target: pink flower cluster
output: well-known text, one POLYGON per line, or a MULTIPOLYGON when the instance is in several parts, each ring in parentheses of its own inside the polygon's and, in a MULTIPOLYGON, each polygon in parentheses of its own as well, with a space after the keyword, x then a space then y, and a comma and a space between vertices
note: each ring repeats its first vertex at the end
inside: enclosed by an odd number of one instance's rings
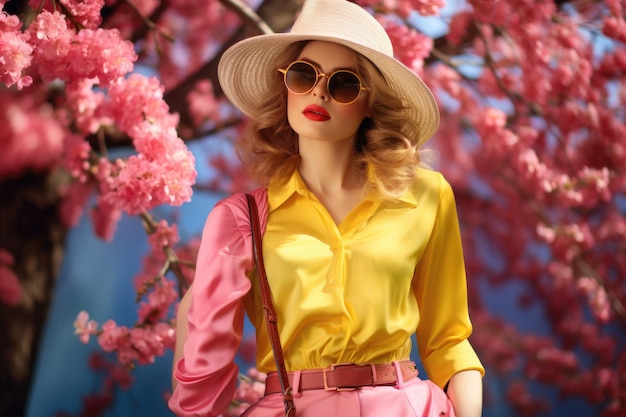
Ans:
MULTIPOLYGON (((179 298, 178 285, 185 286, 193 279, 193 271, 183 268, 180 260, 195 259, 199 242, 193 241, 188 245, 177 249, 175 256, 170 252, 164 252, 165 247, 173 251, 179 239, 176 225, 169 226, 165 219, 150 226, 154 229, 148 238, 152 248, 151 252, 143 260, 143 270, 134 277, 134 285, 137 293, 138 311, 137 321, 131 328, 119 325, 112 320, 107 320, 99 329, 97 322, 90 320, 88 312, 80 311, 74 324, 75 332, 83 343, 88 343, 90 336, 97 336, 99 344, 104 351, 115 353, 120 363, 126 366, 152 363, 156 357, 164 355, 166 349, 173 349, 175 342, 175 329, 170 317, 179 298), (176 276, 180 282, 166 277, 166 272, 174 268, 174 262, 184 276, 176 276)), ((143 220, 151 224, 151 219, 146 218, 143 220)))
MULTIPOLYGON (((9 126, 0 137, 6 151, 0 158, 7 160, 0 172, 0 176, 19 172, 25 168, 48 169, 59 160, 63 145, 66 151, 64 164, 77 181, 64 189, 66 197, 61 210, 66 224, 74 224, 81 214, 90 193, 97 192, 96 204, 91 213, 97 235, 105 239, 111 239, 122 212, 137 214, 163 204, 179 205, 190 200, 196 176, 194 157, 177 134, 178 116, 169 112, 169 108, 163 99, 163 87, 156 78, 135 74, 125 77, 133 68, 137 57, 132 43, 122 38, 118 29, 100 29, 102 0, 87 1, 65 0, 63 12, 45 9, 36 15, 28 27, 22 33, 19 19, 0 11, 0 80, 8 86, 16 83, 20 89, 33 80, 21 75, 30 66, 32 71, 37 70, 41 80, 49 82, 63 81, 66 92, 65 108, 70 112, 48 113, 52 122, 40 123, 29 121, 34 115, 20 114, 21 108, 12 106, 5 111, 9 126), (105 154, 98 158, 86 142, 74 133, 70 133, 74 128, 82 135, 123 134, 131 138, 137 152, 129 157, 110 162, 105 154), (21 129, 32 130, 33 123, 41 128, 41 137, 25 136, 21 129), (45 148, 46 144, 55 144, 55 148, 45 148), (32 159, 39 156, 43 161, 32 159)), ((42 109, 48 109, 41 102, 25 103, 42 109)))
POLYGON ((179 242, 180 238, 178 234, 178 229, 176 224, 168 225, 166 220, 162 219, 159 222, 155 231, 150 235, 149 234, 148 240, 152 248, 155 253, 161 253, 164 247, 173 247, 179 242))
MULTIPOLYGON (((158 37, 151 39, 147 46, 152 52, 161 56, 157 65, 163 84, 168 88, 173 87, 202 66, 215 50, 215 45, 223 43, 229 39, 240 19, 234 12, 218 1, 198 2, 194 0, 178 0, 168 4, 169 6, 158 22, 159 27, 178 41, 174 42, 159 42, 158 37), (185 59, 179 59, 182 54, 185 59)), ((127 16, 119 16, 121 20, 127 16)))
POLYGON ((140 364, 149 364, 154 362, 155 357, 164 355, 166 348, 173 349, 175 342, 175 332, 167 323, 158 323, 150 328, 143 328, 135 327, 131 329, 124 326, 119 326, 112 320, 108 320, 102 326, 101 333, 98 337, 98 342, 104 351, 109 352, 115 352, 119 362, 123 365, 132 366, 136 363, 140 364))
MULTIPOLYGON (((600 407, 603 416, 622 415, 626 410, 623 399, 625 369, 615 364, 623 362, 623 336, 608 329, 607 324, 623 327, 626 298, 626 262, 615 254, 624 250, 625 227, 623 197, 626 190, 625 94, 626 46, 619 34, 624 23, 623 2, 613 0, 601 5, 577 4, 566 12, 553 2, 501 1, 471 0, 468 8, 452 17, 447 45, 441 41, 440 62, 422 70, 425 80, 437 93, 443 118, 436 144, 442 159, 441 168, 456 190, 464 235, 468 276, 483 279, 490 285, 513 284, 523 289, 519 299, 519 306, 541 308, 552 331, 548 338, 520 335, 514 327, 492 321, 487 314, 473 313, 474 341, 484 362, 508 379, 514 372, 524 376, 509 385, 509 399, 521 416, 547 411, 547 403, 530 390, 528 381, 537 381, 557 389, 560 395, 584 398, 591 404, 612 404, 600 407), (597 38, 589 35, 589 21, 606 35, 601 42, 611 46, 599 53, 597 38)), ((477 290, 472 299, 481 297, 477 290)))
POLYGON ((19 90, 32 84, 33 80, 30 76, 24 74, 24 70, 31 65, 33 48, 29 42, 30 34, 21 32, 21 23, 16 16, 11 16, 4 12, 4 3, 0 3, 0 82, 8 86, 16 85, 19 90))
MULTIPOLYGON (((72 17, 74 22, 78 23, 82 28, 91 29, 97 29, 102 22, 101 10, 105 4, 105 0, 60 0, 60 1, 72 17)), ((34 2, 37 0, 31 0, 34 2)))
POLYGON ((16 176, 25 170, 43 172, 58 164, 62 156, 64 138, 66 133, 52 107, 48 104, 42 102, 42 98, 34 96, 22 96, 10 91, 0 91, 0 150, 0 178, 16 176))
POLYGON ((266 375, 260 372, 255 368, 250 368, 246 375, 240 374, 239 379, 239 384, 237 388, 233 399, 230 405, 221 417, 239 417, 247 409, 264 395, 266 375))
POLYGON ((163 322, 152 322, 159 317, 151 315, 159 311, 152 303, 158 303, 163 300, 156 300, 156 296, 151 298, 143 312, 144 324, 129 328, 125 326, 120 326, 112 320, 107 320, 99 330, 97 322, 90 320, 87 312, 81 310, 74 324, 76 331, 83 343, 88 343, 90 336, 97 336, 98 342, 102 349, 107 352, 114 352, 120 364, 126 366, 133 367, 137 364, 148 364, 154 362, 155 357, 162 356, 167 348, 173 349, 175 342, 175 332, 170 324, 163 322))
POLYGON ((106 181, 100 181, 100 190, 104 201, 130 214, 136 214, 163 204, 179 205, 190 200, 194 183, 196 178, 195 159, 184 143, 178 136, 175 128, 178 122, 177 116, 170 114, 168 106, 163 100, 163 88, 155 78, 147 78, 138 74, 134 74, 126 79, 120 79, 109 88, 109 100, 103 104, 103 113, 115 121, 117 127, 131 137, 138 153, 107 168, 111 170, 106 181))
POLYGON ((373 7, 378 11, 385 14, 394 13, 403 18, 407 17, 414 11, 416 11, 423 16, 439 15, 439 11, 445 4, 443 0, 359 0, 358 3, 364 7, 373 7))
MULTIPOLYGON (((104 224, 114 225, 121 211, 131 214, 137 214, 163 204, 178 205, 190 200, 196 176, 195 159, 177 134, 175 127, 178 122, 177 116, 169 113, 169 108, 163 100, 163 88, 155 77, 149 78, 139 74, 133 74, 127 78, 119 78, 110 85, 106 96, 101 92, 94 91, 92 82, 88 80, 68 86, 68 95, 76 120, 85 133, 92 133, 104 126, 110 125, 127 134, 133 141, 137 154, 111 162, 103 157, 95 165, 85 145, 75 140, 68 141, 65 165, 79 181, 74 187, 84 190, 83 183, 92 180, 97 184, 99 196, 97 209, 102 213, 104 224)), ((68 196, 85 196, 82 192, 69 192, 68 196)), ((80 198, 73 200, 75 205, 81 205, 85 202, 80 198)), ((77 212, 68 208, 68 212, 77 212)))
POLYGON ((393 20, 380 16, 378 19, 384 27, 392 41, 396 58, 415 72, 420 73, 424 63, 424 59, 428 57, 433 47, 433 40, 417 31, 402 24, 398 24, 393 20))
POLYGON ((33 47, 33 62, 37 67, 43 80, 50 81, 57 79, 65 81, 71 81, 82 78, 97 79, 101 85, 105 86, 125 75, 133 69, 134 62, 137 58, 132 43, 122 39, 118 31, 114 29, 83 29, 77 32, 70 28, 66 18, 59 12, 50 13, 46 10, 38 14, 27 30, 33 47))
POLYGON ((210 80, 201 80, 196 84, 194 89, 189 94, 187 98, 189 105, 190 116, 193 118, 195 125, 199 126, 209 121, 213 121, 218 119, 217 113, 219 109, 218 103, 213 93, 213 87, 210 80))

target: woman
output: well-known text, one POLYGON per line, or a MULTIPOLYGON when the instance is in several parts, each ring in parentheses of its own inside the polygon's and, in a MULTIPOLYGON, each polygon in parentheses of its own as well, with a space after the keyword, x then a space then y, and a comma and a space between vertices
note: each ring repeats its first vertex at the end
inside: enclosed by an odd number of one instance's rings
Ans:
MULTIPOLYGON (((431 93, 418 76, 394 59, 390 40, 376 20, 358 5, 342 0, 308 0, 290 33, 265 35, 244 40, 227 50, 220 63, 219 78, 225 93, 251 120, 247 134, 240 142, 242 161, 263 187, 253 191, 261 212, 264 260, 275 305, 286 366, 290 373, 299 417, 327 415, 358 416, 480 416, 482 405, 482 366, 467 339, 471 332, 461 243, 453 193, 440 173, 421 168, 421 145, 433 135, 438 125, 438 111, 431 93), (345 363, 368 365, 373 374, 349 389, 327 382, 356 368, 345 363), (430 380, 421 380, 409 359, 412 333, 416 332, 419 353, 430 380), (311 383, 312 375, 324 375, 325 388, 311 383)), ((284 409, 275 374, 276 368, 261 309, 257 280, 248 277, 254 267, 247 205, 243 195, 238 194, 221 201, 210 214, 204 229, 194 284, 181 303, 173 379, 175 389, 168 405, 180 416, 216 416, 227 407, 236 385, 238 371, 233 359, 241 338, 244 308, 257 330, 257 368, 269 374, 265 396, 245 413, 249 416, 282 416, 284 409)))

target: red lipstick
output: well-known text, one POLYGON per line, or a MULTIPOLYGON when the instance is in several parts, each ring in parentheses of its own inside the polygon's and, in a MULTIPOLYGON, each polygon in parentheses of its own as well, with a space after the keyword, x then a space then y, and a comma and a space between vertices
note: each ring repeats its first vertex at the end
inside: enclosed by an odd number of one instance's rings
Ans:
POLYGON ((328 112, 323 108, 319 106, 315 105, 309 105, 302 112, 305 117, 311 120, 316 121, 325 121, 330 120, 330 116, 328 112))

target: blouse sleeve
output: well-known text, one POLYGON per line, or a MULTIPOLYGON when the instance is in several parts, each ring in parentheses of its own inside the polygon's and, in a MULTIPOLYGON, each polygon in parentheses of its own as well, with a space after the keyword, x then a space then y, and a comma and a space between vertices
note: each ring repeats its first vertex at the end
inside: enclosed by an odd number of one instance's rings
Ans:
POLYGON ((191 303, 187 316, 188 332, 183 351, 183 357, 175 363, 174 376, 178 384, 169 402, 169 406, 177 416, 217 416, 226 408, 233 397, 237 382, 238 368, 233 361, 242 337, 244 312, 243 298, 252 286, 245 273, 253 268, 249 221, 247 215, 247 208, 240 199, 234 199, 237 204, 218 203, 209 215, 205 224, 197 260, 191 303))
POLYGON ((454 374, 462 370, 477 369, 484 375, 484 369, 468 340, 472 330, 468 312, 467 285, 460 231, 453 192, 448 182, 442 176, 439 197, 433 230, 424 252, 416 268, 413 284, 417 299, 421 318, 416 332, 418 348, 422 362, 430 380, 443 388, 454 374))

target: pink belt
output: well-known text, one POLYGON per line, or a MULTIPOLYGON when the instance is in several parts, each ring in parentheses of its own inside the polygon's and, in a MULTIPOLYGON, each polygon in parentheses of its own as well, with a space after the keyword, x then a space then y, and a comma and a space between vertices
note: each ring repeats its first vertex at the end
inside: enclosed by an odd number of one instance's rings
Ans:
MULTIPOLYGON (((329 390, 351 390, 366 386, 388 386, 397 384, 396 365, 392 363, 380 364, 367 364, 363 365, 347 363, 332 365, 326 368, 306 370, 301 371, 298 387, 299 391, 320 389, 329 390)), ((418 372, 414 361, 407 360, 398 362, 403 381, 416 377, 418 372)), ((282 392, 279 378, 277 372, 271 372, 267 377, 265 384, 265 395, 282 392)), ((288 372, 289 384, 293 387, 294 372, 288 372)))

